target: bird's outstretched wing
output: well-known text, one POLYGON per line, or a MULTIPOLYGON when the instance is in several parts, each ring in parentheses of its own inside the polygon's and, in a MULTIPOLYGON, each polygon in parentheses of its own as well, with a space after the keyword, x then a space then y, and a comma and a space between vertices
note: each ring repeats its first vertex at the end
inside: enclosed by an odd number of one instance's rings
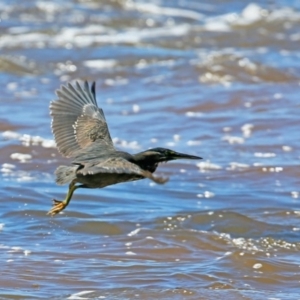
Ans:
POLYGON ((97 141, 98 147, 114 149, 113 143, 111 139, 103 111, 97 106, 95 91, 95 83, 94 81, 90 88, 89 85, 86 81, 82 87, 77 81, 73 86, 70 82, 67 86, 63 86, 58 90, 56 92, 58 99, 50 103, 50 114, 52 117, 52 130, 59 152, 66 157, 73 157, 78 150, 84 149, 97 141))
POLYGON ((82 163, 83 167, 77 171, 77 174, 81 174, 85 176, 88 175, 95 175, 100 173, 121 174, 125 174, 136 175, 136 179, 141 178, 148 178, 157 183, 162 184, 166 182, 169 178, 158 177, 154 176, 151 172, 144 170, 135 164, 130 162, 123 158, 119 157, 113 157, 105 159, 97 159, 87 162, 82 163))
POLYGON ((97 148, 103 150, 114 149, 113 143, 110 135, 103 111, 102 109, 98 107, 95 94, 95 82, 92 83, 91 88, 87 82, 82 86, 77 82, 73 85, 69 83, 67 86, 63 86, 58 90, 56 92, 58 99, 50 103, 50 114, 52 117, 52 129, 59 152, 66 157, 75 157, 77 152, 90 146, 94 143, 97 143, 97 148))

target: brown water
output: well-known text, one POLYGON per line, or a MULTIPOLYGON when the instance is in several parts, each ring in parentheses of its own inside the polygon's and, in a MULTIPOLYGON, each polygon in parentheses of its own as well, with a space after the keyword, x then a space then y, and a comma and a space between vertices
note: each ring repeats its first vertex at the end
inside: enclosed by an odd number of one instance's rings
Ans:
POLYGON ((248 1, 210 1, 208 5, 197 1, 50 1, 3 1, 0 5, 0 78, 1 82, 0 115, 1 212, 0 229, 0 299, 295 299, 300 299, 300 251, 299 164, 300 5, 300 1, 271 1, 252 3, 248 1), (57 165, 69 163, 57 153, 50 128, 49 102, 55 98, 54 91, 62 84, 75 79, 97 81, 97 102, 104 109, 111 133, 118 148, 134 153, 148 148, 160 146, 204 157, 203 161, 180 161, 161 165, 157 172, 171 178, 164 186, 155 185, 147 180, 113 186, 100 190, 78 190, 66 212, 53 218, 46 215, 51 206, 52 198, 63 199, 68 187, 56 186, 53 173, 57 165))

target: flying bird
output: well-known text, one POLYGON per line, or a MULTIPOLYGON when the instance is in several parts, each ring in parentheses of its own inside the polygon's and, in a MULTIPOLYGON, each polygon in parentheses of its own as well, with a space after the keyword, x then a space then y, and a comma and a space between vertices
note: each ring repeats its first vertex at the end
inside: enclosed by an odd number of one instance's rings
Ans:
POLYGON ((64 200, 60 201, 53 199, 53 208, 47 213, 50 215, 55 215, 67 207, 75 190, 79 188, 100 188, 119 183, 133 181, 147 178, 159 184, 165 183, 169 178, 158 177, 153 175, 159 163, 180 159, 201 159, 201 157, 180 153, 164 148, 154 148, 133 155, 123 151, 119 151, 114 147, 103 111, 97 104, 94 81, 90 87, 87 81, 82 86, 77 82, 73 85, 69 83, 56 91, 58 99, 50 103, 50 114, 52 118, 52 131, 59 151, 64 157, 72 158, 72 164, 68 166, 60 166, 55 170, 56 179, 56 183, 60 185, 69 184, 69 188, 66 196, 64 200))

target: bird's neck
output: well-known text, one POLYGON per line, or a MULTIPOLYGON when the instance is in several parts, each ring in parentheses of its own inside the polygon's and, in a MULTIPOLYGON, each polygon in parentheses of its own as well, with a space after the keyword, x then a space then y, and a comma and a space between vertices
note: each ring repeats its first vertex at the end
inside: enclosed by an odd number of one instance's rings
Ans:
POLYGON ((141 152, 134 155, 133 154, 134 162, 134 163, 138 165, 138 166, 144 170, 146 170, 152 173, 155 172, 156 169, 158 165, 158 162, 153 161, 150 156, 145 156, 143 152, 141 152))

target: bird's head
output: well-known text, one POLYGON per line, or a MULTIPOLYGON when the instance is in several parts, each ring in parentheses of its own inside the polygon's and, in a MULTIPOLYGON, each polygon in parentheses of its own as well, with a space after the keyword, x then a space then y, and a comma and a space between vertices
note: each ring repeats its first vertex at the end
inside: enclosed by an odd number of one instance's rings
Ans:
POLYGON ((185 154, 173 151, 173 150, 168 149, 158 147, 160 148, 153 148, 139 153, 135 155, 134 156, 135 161, 138 165, 144 169, 154 172, 156 168, 159 163, 166 162, 179 159, 202 159, 201 157, 185 154))
POLYGON ((158 147, 159 148, 155 148, 147 150, 143 152, 144 156, 148 158, 149 160, 153 160, 153 162, 157 162, 158 163, 163 162, 167 162, 172 160, 183 159, 202 159, 202 158, 197 156, 191 155, 186 154, 177 152, 169 149, 158 147))

